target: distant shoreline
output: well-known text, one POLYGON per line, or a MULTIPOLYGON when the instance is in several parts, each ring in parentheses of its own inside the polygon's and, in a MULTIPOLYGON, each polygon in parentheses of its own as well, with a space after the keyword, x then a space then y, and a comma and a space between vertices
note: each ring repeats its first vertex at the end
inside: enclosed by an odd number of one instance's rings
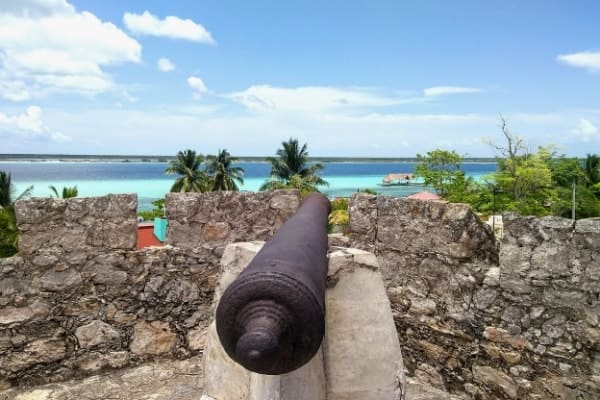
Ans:
MULTIPOLYGON (((107 162, 150 162, 168 162, 175 159, 175 156, 143 155, 79 155, 45 154, 0 154, 0 162, 107 162)), ((310 161, 328 163, 341 163, 345 162, 352 163, 413 163, 418 161, 416 157, 399 157, 395 158, 387 157, 310 157, 310 161)), ((268 162, 268 156, 237 156, 239 162, 268 162)), ((464 158, 462 162, 471 163, 494 163, 497 161, 492 157, 472 157, 470 158, 464 158)))

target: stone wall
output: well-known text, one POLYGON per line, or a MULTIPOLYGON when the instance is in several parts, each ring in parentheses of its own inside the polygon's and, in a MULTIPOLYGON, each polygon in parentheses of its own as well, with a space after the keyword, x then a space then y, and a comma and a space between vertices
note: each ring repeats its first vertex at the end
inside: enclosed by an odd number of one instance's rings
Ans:
POLYGON ((290 191, 280 190, 273 192, 234 192, 200 193, 168 193, 166 203, 166 215, 169 221, 167 243, 171 245, 183 248, 195 247, 198 242, 213 246, 222 248, 229 243, 252 240, 266 240, 272 236, 279 226, 299 207, 300 199, 298 191, 290 191))
POLYGON ((573 230, 570 220, 555 218, 536 218, 504 215, 504 241, 497 245, 488 226, 481 223, 467 205, 359 195, 352 197, 350 204, 351 245, 376 252, 385 277, 409 376, 414 380, 427 383, 467 399, 600 399, 600 221, 580 221, 573 230))
POLYGON ((136 250, 136 213, 137 199, 135 195, 111 195, 97 198, 59 199, 31 199, 17 203, 17 219, 20 232, 20 256, 0 260, 0 388, 16 385, 27 386, 93 374, 105 369, 120 368, 159 358, 186 358, 201 353, 223 246, 234 240, 267 239, 299 205, 298 192, 279 191, 255 196, 245 193, 182 194, 169 196, 166 207, 170 221, 169 242, 182 247, 169 246, 136 250))

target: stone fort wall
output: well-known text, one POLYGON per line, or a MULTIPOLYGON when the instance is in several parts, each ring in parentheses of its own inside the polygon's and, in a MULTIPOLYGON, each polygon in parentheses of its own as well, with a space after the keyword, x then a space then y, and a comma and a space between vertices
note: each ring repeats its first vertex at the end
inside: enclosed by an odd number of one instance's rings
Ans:
POLYGON ((297 191, 255 193, 168 194, 166 206, 169 223, 169 246, 136 250, 136 195, 110 195, 96 198, 58 199, 43 198, 20 201, 17 205, 17 217, 20 234, 20 256, 0 260, 0 389, 13 385, 28 386, 98 373, 102 370, 136 365, 152 359, 169 358, 183 359, 200 353, 203 348, 204 332, 210 317, 210 308, 222 253, 226 244, 241 240, 267 240, 298 207, 300 200, 297 191))
MULTIPOLYGON (((464 205, 370 196, 358 193, 350 201, 350 245, 376 253, 384 275, 409 377, 452 393, 456 399, 517 399, 600 398, 600 221, 581 221, 573 228, 567 219, 504 216, 505 238, 498 245, 489 229, 464 205)), ((298 192, 280 191, 269 193, 168 194, 166 209, 169 226, 167 247, 136 250, 136 195, 111 195, 103 197, 61 200, 35 199, 18 202, 17 211, 21 239, 19 257, 0 260, 0 388, 63 380, 160 359, 184 359, 201 353, 215 283, 219 273, 219 260, 226 243, 268 239, 299 205, 298 192)))
POLYGON ((408 375, 464 398, 487 399, 600 399, 600 221, 581 220, 573 227, 570 220, 552 217, 536 218, 504 214, 504 239, 497 246, 490 227, 481 223, 467 205, 361 195, 355 195, 350 202, 351 246, 370 250, 377 254, 387 284, 408 375))

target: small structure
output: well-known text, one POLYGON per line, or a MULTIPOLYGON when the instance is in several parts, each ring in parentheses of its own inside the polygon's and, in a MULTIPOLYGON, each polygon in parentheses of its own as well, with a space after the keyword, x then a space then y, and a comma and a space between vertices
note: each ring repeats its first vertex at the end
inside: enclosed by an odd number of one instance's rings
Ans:
POLYGON ((426 191, 420 191, 422 192, 415 193, 408 196, 407 197, 407 198, 421 200, 441 200, 441 197, 436 194, 426 191))
POLYGON ((407 185, 411 183, 410 181, 414 178, 414 174, 410 173, 393 173, 389 174, 383 178, 382 183, 383 186, 402 185, 407 185))
POLYGON ((153 246, 163 246, 163 243, 155 236, 154 231, 154 223, 139 223, 137 231, 137 249, 140 249, 153 246))

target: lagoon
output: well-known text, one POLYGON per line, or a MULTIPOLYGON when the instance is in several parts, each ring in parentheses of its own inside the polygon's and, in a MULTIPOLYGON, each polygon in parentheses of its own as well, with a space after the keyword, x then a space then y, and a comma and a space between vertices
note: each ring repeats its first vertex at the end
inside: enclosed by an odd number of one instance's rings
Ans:
MULTIPOLYGON (((165 196, 176 177, 163 174, 168 162, 125 162, 111 161, 107 162, 39 161, 12 161, 0 163, 0 170, 10 173, 18 195, 30 185, 34 186, 33 197, 49 197, 51 192, 48 186, 53 185, 60 191, 63 186, 77 186, 80 197, 97 196, 113 193, 137 193, 140 211, 152 208, 151 201, 165 196)), ((390 173, 409 173, 414 171, 415 162, 379 162, 371 161, 365 162, 324 162, 323 178, 329 182, 329 186, 321 188, 322 192, 331 197, 349 196, 358 190, 368 188, 383 194, 393 196, 406 196, 424 189, 418 185, 402 186, 381 186, 382 178, 390 173)), ((240 190, 257 191, 267 178, 270 170, 269 162, 237 162, 236 165, 245 169, 245 178, 240 190)), ((496 170, 496 164, 492 162, 465 162, 462 166, 467 175, 478 179, 496 170)))

